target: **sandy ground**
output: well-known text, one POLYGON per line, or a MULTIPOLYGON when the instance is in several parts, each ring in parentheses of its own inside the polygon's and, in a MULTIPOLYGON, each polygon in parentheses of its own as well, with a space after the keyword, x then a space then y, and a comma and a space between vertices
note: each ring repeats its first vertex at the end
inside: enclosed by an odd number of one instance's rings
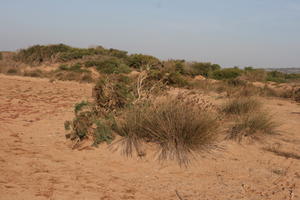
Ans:
POLYGON ((201 158, 189 168, 179 168, 176 164, 171 162, 162 164, 149 158, 142 159, 132 158, 125 158, 118 153, 109 151, 104 144, 100 147, 81 150, 72 150, 64 134, 63 121, 73 119, 73 105, 79 101, 89 99, 91 95, 92 85, 72 82, 63 82, 51 83, 46 79, 38 79, 0 75, 0 200, 52 199, 62 200, 127 199, 162 199, 180 199, 175 192, 184 200, 236 200, 240 199, 249 200, 300 200, 300 160, 296 158, 286 158, 264 150, 264 147, 274 146, 283 152, 292 152, 299 155, 300 145, 300 105, 287 100, 269 99, 265 101, 269 109, 274 113, 275 117, 282 125, 280 129, 281 135, 268 139, 262 143, 242 145, 227 141, 222 143, 224 150, 201 158))

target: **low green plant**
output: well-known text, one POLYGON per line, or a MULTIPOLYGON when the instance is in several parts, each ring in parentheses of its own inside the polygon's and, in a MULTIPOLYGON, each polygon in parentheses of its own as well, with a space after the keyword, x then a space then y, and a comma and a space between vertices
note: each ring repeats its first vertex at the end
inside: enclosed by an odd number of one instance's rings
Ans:
POLYGON ((14 68, 11 68, 7 70, 7 74, 12 74, 10 75, 14 74, 17 74, 18 72, 18 70, 14 68))

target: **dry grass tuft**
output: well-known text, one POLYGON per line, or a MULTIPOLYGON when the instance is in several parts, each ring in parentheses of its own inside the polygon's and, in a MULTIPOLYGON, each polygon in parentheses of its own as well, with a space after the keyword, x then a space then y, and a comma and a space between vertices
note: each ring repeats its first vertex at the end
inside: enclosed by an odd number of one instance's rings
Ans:
POLYGON ((241 116, 237 118, 235 123, 231 129, 227 139, 231 139, 239 141, 239 142, 243 140, 244 138, 259 139, 266 135, 272 135, 277 133, 276 129, 279 125, 275 122, 273 120, 272 116, 269 114, 265 112, 259 112, 261 111, 257 112, 256 113, 252 112, 246 115, 241 116))
POLYGON ((127 156, 131 156, 134 151, 140 156, 143 144, 151 142, 158 145, 159 149, 159 160, 177 160, 181 166, 183 165, 187 166, 189 164, 191 156, 198 152, 207 151, 214 147, 217 139, 218 129, 219 126, 217 117, 206 107, 200 104, 195 105, 188 102, 178 101, 176 99, 166 102, 162 102, 155 105, 139 106, 132 109, 128 112, 123 122, 119 127, 117 131, 119 135, 123 136, 124 152, 127 156))
POLYGON ((224 104, 221 109, 226 114, 233 114, 238 115, 245 114, 251 112, 256 111, 261 108, 261 104, 257 99, 253 98, 247 98, 244 97, 240 98, 235 98, 231 99, 224 104))

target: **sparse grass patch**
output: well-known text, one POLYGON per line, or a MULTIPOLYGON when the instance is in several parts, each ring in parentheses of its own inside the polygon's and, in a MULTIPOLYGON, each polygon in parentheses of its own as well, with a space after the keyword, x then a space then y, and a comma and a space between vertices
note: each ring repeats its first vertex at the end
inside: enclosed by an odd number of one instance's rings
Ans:
POLYGON ((261 104, 257 99, 253 98, 247 98, 243 97, 241 98, 234 98, 227 101, 222 107, 222 111, 226 114, 232 114, 239 115, 246 114, 250 112, 254 112, 260 109, 261 108, 261 104))
POLYGON ((25 71, 23 75, 25 76, 34 77, 42 77, 43 76, 43 72, 40 70, 34 70, 32 71, 25 71))
POLYGON ((236 121, 229 132, 228 139, 232 139, 241 142, 244 138, 259 139, 266 135, 270 135, 275 134, 277 133, 276 129, 279 125, 275 122, 274 121, 271 115, 265 112, 253 112, 246 115, 241 116, 236 119, 236 121))
POLYGON ((117 130, 118 134, 125 138, 123 142, 125 143, 124 153, 127 155, 132 155, 133 151, 139 154, 143 144, 150 142, 158 145, 159 149, 159 158, 162 160, 169 159, 178 161, 180 165, 187 165, 190 161, 191 156, 199 152, 211 150, 215 145, 217 139, 219 123, 215 115, 207 110, 204 106, 191 104, 188 102, 184 102, 173 100, 171 100, 154 105, 145 105, 133 108, 126 115, 123 121, 117 130))
POLYGON ((7 74, 14 75, 18 73, 18 70, 14 68, 11 68, 7 70, 7 74))

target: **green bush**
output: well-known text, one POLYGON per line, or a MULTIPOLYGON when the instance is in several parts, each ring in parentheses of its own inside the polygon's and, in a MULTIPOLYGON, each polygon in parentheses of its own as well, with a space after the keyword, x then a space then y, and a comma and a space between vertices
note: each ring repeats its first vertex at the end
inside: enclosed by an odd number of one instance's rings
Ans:
POLYGON ((151 68, 160 66, 161 65, 160 60, 152 56, 140 54, 131 54, 127 59, 127 64, 131 67, 138 69, 147 67, 151 68))
POLYGON ((65 65, 60 65, 58 69, 62 71, 69 71, 79 73, 91 73, 90 71, 86 69, 82 69, 82 68, 81 64, 78 63, 70 66, 63 64, 65 65))
POLYGON ((123 63, 118 59, 114 58, 110 58, 103 61, 97 62, 99 63, 93 63, 96 64, 96 68, 99 72, 107 74, 116 74, 125 73, 129 73, 131 70, 127 65, 123 63))
POLYGON ((285 74, 281 72, 277 71, 272 71, 267 73, 267 77, 266 80, 269 81, 275 82, 282 83, 286 82, 285 74))
POLYGON ((70 51, 72 48, 66 45, 62 44, 57 44, 59 45, 47 45, 49 46, 37 45, 33 46, 26 49, 23 49, 18 52, 14 58, 15 60, 30 64, 39 64, 46 61, 50 61, 50 60, 55 58, 55 57, 58 53, 62 53, 70 51))
POLYGON ((89 138, 89 137, 93 139, 93 145, 97 146, 99 144, 103 142, 111 143, 115 137, 112 131, 112 125, 115 123, 109 118, 103 118, 99 117, 95 111, 94 105, 86 101, 83 101, 77 104, 76 104, 74 109, 75 117, 72 121, 66 121, 64 124, 65 130, 70 132, 65 136, 74 141, 73 149, 83 140, 89 138))
POLYGON ((195 62, 189 66, 189 74, 193 76, 200 75, 207 77, 209 77, 212 72, 218 70, 222 69, 221 68, 218 64, 207 63, 195 62))
POLYGON ((105 115, 108 113, 110 113, 118 111, 118 110, 126 107, 132 102, 134 98, 133 91, 133 87, 131 81, 128 77, 121 75, 112 75, 104 78, 102 78, 98 81, 93 90, 93 94, 98 111, 105 115))
POLYGON ((217 70, 213 72, 212 73, 211 77, 218 80, 230 79, 234 79, 241 75, 243 72, 244 71, 240 69, 235 67, 236 68, 226 68, 217 70))

